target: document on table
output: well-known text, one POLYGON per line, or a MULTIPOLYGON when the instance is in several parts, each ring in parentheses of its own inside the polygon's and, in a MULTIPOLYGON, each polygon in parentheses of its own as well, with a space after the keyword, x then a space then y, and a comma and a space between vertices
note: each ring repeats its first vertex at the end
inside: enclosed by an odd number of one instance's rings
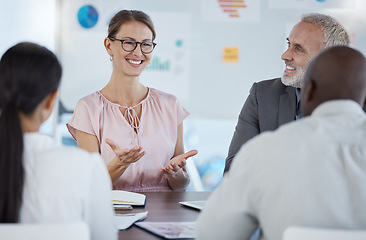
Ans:
POLYGON ((181 205, 193 208, 200 210, 202 210, 205 205, 207 201, 187 201, 183 202, 179 202, 181 205))
POLYGON ((138 213, 115 214, 115 223, 118 229, 121 230, 125 230, 131 226, 134 223, 138 221, 141 221, 147 217, 148 212, 142 212, 138 213))
POLYGON ((176 239, 191 238, 195 238, 195 222, 137 222, 134 224, 153 233, 159 236, 163 237, 167 239, 176 239))

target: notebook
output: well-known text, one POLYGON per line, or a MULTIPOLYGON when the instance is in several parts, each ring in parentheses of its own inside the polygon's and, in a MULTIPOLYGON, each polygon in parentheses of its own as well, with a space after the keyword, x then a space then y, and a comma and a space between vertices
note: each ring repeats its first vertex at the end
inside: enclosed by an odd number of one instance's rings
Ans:
POLYGON ((134 206, 145 206, 146 202, 146 197, 144 194, 131 192, 120 190, 113 190, 112 193, 112 201, 114 205, 122 204, 134 206))

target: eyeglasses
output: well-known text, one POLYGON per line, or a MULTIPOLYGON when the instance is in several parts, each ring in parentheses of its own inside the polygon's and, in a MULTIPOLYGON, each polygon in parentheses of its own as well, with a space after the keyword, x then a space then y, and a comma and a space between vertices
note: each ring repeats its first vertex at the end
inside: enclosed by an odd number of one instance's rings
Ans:
POLYGON ((114 38, 110 37, 109 39, 113 41, 120 41, 121 43, 122 49, 128 52, 131 52, 135 50, 137 46, 137 44, 141 44, 140 45, 141 52, 147 54, 152 52, 157 44, 151 41, 136 42, 136 41, 128 39, 124 40, 114 38))

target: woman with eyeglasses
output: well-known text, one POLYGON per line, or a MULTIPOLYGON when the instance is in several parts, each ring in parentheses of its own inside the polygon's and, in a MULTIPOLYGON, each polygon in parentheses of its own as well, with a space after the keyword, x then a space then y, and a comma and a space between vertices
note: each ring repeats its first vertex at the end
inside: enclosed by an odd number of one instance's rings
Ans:
POLYGON ((104 88, 89 95, 79 100, 75 108, 74 113, 67 125, 70 132, 77 142, 77 146, 90 152, 100 152, 107 166, 114 188, 127 191, 141 192, 154 191, 185 191, 189 183, 189 176, 186 170, 185 163, 186 159, 196 154, 196 149, 185 153, 183 143, 183 121, 189 114, 181 105, 175 96, 143 85, 139 82, 139 77, 151 60, 153 51, 156 45, 154 41, 156 35, 153 24, 149 16, 142 11, 130 10, 121 10, 110 20, 107 36, 104 41, 105 48, 113 65, 113 70, 109 82, 104 88))
POLYGON ((0 61, 0 223, 66 223, 83 221, 88 224, 92 239, 117 239, 117 229, 114 225, 113 207, 110 199, 111 183, 107 170, 99 154, 91 154, 86 151, 71 147, 60 146, 50 137, 39 133, 40 125, 46 121, 52 112, 57 94, 62 72, 60 63, 54 54, 46 48, 33 43, 23 42, 10 48, 5 52, 0 61))

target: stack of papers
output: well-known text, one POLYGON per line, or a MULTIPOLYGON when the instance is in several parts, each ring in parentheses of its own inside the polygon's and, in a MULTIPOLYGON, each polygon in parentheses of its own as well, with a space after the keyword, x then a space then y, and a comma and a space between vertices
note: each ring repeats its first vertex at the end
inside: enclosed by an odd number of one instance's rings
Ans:
POLYGON ((114 208, 114 211, 117 213, 125 213, 125 211, 131 210, 134 208, 131 205, 127 204, 113 204, 114 208))
POLYGON ((144 207, 146 203, 146 196, 143 194, 131 192, 120 190, 112 190, 112 200, 115 211, 117 213, 115 216, 115 224, 119 230, 125 230, 131 226, 131 225, 137 221, 140 221, 146 218, 148 212, 133 213, 129 213, 130 211, 125 210, 132 210, 132 206, 137 206, 144 207))

